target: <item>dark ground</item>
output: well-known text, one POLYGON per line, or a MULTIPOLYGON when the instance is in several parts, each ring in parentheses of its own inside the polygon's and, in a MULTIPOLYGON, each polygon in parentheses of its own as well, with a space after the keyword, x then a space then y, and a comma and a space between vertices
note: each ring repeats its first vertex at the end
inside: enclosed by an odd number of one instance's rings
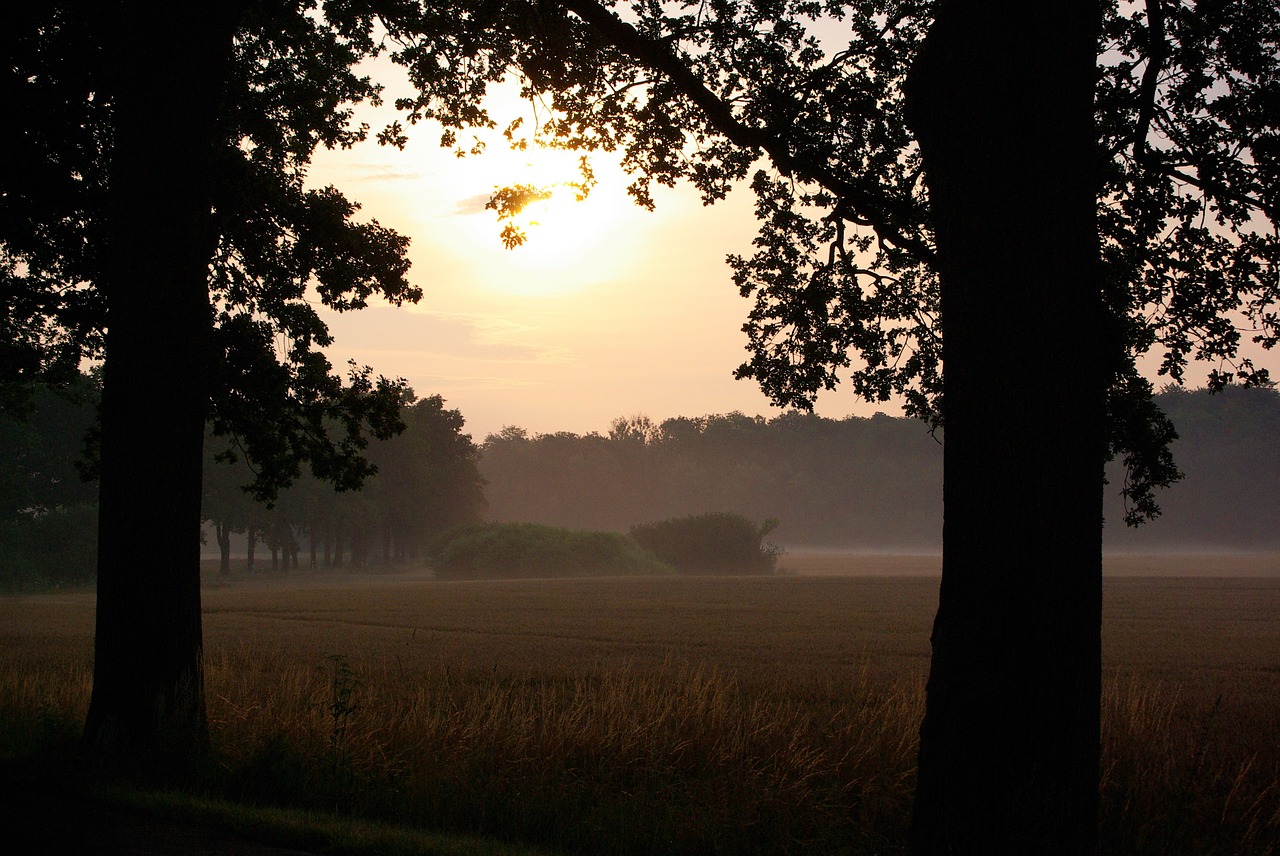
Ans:
POLYGON ((5 777, 0 783, 0 823, 6 843, 3 851, 10 856, 182 856, 310 856, 303 851, 270 846, 250 841, 232 832, 214 827, 156 817, 137 810, 105 804, 71 788, 59 789, 42 783, 15 777, 5 777))

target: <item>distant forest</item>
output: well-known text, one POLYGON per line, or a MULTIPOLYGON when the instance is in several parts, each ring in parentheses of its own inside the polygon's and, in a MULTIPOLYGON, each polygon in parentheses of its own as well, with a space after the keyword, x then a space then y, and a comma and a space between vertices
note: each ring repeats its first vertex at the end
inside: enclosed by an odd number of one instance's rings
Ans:
MULTIPOLYGON (((836 420, 792 412, 770 419, 733 413, 695 418, 679 417, 656 423, 644 416, 616 419, 608 435, 559 433, 533 436, 513 426, 485 439, 479 460, 490 520, 533 522, 573 528, 623 530, 637 523, 709 511, 735 512, 756 520, 779 519, 773 538, 783 545, 876 550, 939 550, 942 543, 942 431, 936 439, 922 422, 883 415, 836 420)), ((1280 394, 1274 390, 1232 388, 1217 394, 1173 388, 1156 397, 1179 431, 1173 453, 1186 478, 1157 497, 1164 512, 1158 520, 1135 529, 1123 524, 1122 469, 1114 462, 1108 472, 1106 542, 1108 549, 1280 549, 1280 394)))
MULTIPOLYGON (((618 418, 607 435, 559 433, 534 436, 511 426, 477 444, 465 432, 463 416, 432 395, 404 408, 405 433, 366 450, 379 472, 360 493, 339 493, 305 473, 267 509, 243 489, 254 477, 242 454, 234 464, 221 461, 218 453, 236 448, 224 438, 209 437, 205 476, 206 548, 223 559, 257 548, 260 569, 418 563, 441 534, 482 521, 534 523, 580 530, 626 531, 635 525, 711 512, 741 514, 758 525, 777 519, 771 540, 784 546, 890 551, 936 551, 942 544, 942 446, 921 422, 883 415, 837 420, 793 412, 769 419, 736 413, 656 422, 644 417, 618 418)), ((1186 478, 1158 497, 1164 513, 1154 522, 1133 530, 1123 525, 1122 469, 1112 463, 1106 505, 1106 546, 1113 550, 1205 549, 1280 550, 1280 392, 1233 388, 1219 394, 1174 389, 1157 396, 1180 434, 1173 450, 1186 478)), ((84 377, 65 391, 35 393, 23 418, 0 418, 0 589, 92 580, 96 553, 96 487, 94 473, 96 378, 84 377)))

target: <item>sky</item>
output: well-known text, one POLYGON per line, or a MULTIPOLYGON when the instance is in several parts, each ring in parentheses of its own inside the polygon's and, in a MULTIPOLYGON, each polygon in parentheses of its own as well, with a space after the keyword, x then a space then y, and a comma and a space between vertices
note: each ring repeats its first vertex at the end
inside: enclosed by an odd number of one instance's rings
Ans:
MULTIPOLYGON (((338 367, 350 357, 389 377, 404 377, 420 396, 438 394, 462 413, 476 442, 510 424, 533 433, 607 431, 613 418, 643 414, 655 419, 739 411, 770 416, 778 414, 752 381, 734 381, 732 372, 747 356, 742 326, 752 305, 733 285, 725 256, 749 251, 756 231, 750 191, 744 187, 716 206, 705 207, 691 188, 655 188, 656 211, 638 208, 626 194, 627 176, 606 154, 592 160, 599 183, 582 203, 564 187, 527 219, 527 244, 511 251, 502 246, 496 213, 483 208, 495 187, 516 182, 559 183, 576 178, 576 155, 540 150, 513 153, 499 135, 490 136, 485 154, 460 160, 439 146, 439 126, 421 125, 410 129, 410 142, 403 152, 369 141, 350 150, 318 153, 308 177, 312 185, 332 184, 363 206, 360 218, 373 218, 411 238, 411 280, 425 292, 420 304, 398 308, 381 303, 351 314, 322 313, 337 341, 327 352, 338 367)), ((817 412, 830 417, 901 412, 892 404, 870 405, 839 389, 819 399, 817 412)), ((357 114, 376 130, 396 114, 388 107, 357 114)))
MULTIPOLYGON (((566 186, 526 218, 527 243, 511 251, 503 247, 496 213, 484 207, 496 187, 517 183, 558 184, 576 179, 576 154, 538 149, 513 153, 498 132, 487 136, 485 154, 461 159, 439 146, 439 126, 410 127, 410 142, 403 151, 369 141, 347 150, 318 152, 308 178, 313 186, 334 185, 363 207, 359 218, 373 218, 411 238, 411 280, 425 292, 420 304, 398 308, 375 302, 364 310, 343 314, 321 311, 337 341, 327 350, 336 367, 351 359, 389 377, 404 377, 420 397, 439 394, 466 418, 466 430, 477 442, 511 424, 535 433, 606 433, 614 418, 643 414, 655 420, 738 411, 769 416, 779 414, 753 382, 733 380, 733 370, 747 358, 742 326, 752 305, 733 285, 725 256, 749 253, 756 233, 752 193, 744 186, 713 207, 705 207, 690 187, 654 188, 655 212, 637 207, 624 191, 630 180, 607 154, 593 155, 592 165, 600 182, 583 202, 566 186)), ((843 388, 820 395, 815 411, 830 418, 902 413, 897 403, 866 403, 843 388)), ((361 108, 356 117, 376 131, 398 116, 391 103, 408 89, 398 69, 382 58, 368 72, 388 85, 384 108, 361 108)), ((492 103, 500 125, 522 108, 512 92, 503 92, 492 103)), ((1280 374, 1276 354, 1245 347, 1257 364, 1280 374)), ((1160 387, 1155 356, 1140 362, 1160 387)), ((1187 381, 1203 384, 1205 366, 1192 366, 1187 381)))

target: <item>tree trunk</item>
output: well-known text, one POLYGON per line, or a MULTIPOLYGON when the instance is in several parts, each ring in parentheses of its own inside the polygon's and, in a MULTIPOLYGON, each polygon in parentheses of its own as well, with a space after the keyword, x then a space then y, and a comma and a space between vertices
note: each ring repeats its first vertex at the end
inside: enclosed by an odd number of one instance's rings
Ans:
POLYGON ((255 570, 255 561, 256 547, 258 540, 258 531, 254 526, 248 526, 246 534, 246 574, 252 576, 255 570))
POLYGON ((222 522, 215 522, 215 532, 220 554, 219 569, 219 576, 226 579, 230 574, 230 548, 231 532, 230 525, 222 522))
POLYGON ((114 120, 103 283, 108 325, 101 411, 101 464, 94 683, 83 739, 84 752, 96 758, 180 764, 204 746, 206 728, 203 688, 199 566, 202 447, 208 394, 206 384, 212 317, 207 288, 207 266, 213 250, 211 175, 216 113, 236 18, 227 4, 178 4, 137 1, 116 13, 119 24, 108 47, 114 90, 114 120))
POLYGON ((1092 104, 1100 7, 1088 2, 1029 7, 1015 2, 943 0, 908 84, 908 117, 923 154, 936 232, 945 360, 944 556, 910 842, 911 854, 1089 854, 1097 850, 1099 751, 1102 496, 1108 354, 1096 224, 1097 156, 1092 104))

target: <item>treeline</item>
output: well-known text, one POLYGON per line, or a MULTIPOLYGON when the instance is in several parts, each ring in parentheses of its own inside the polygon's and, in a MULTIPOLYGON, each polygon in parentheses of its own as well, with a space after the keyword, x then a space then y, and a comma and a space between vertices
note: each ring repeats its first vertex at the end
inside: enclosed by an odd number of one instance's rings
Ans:
MULTIPOLYGON (((404 432, 389 440, 372 442, 364 453, 378 469, 361 491, 341 492, 309 474, 301 475, 268 506, 254 499, 245 487, 255 479, 250 464, 228 437, 206 437, 203 510, 208 535, 220 551, 222 572, 229 572, 233 540, 237 554, 246 555, 252 570, 341 567, 421 562, 427 544, 444 531, 481 522, 486 504, 478 468, 479 449, 464 431, 464 418, 436 395, 403 407, 404 432)), ((61 391, 39 386, 21 390, 0 422, 0 591, 91 584, 95 578, 97 541, 96 423, 100 386, 95 375, 83 375, 61 391)), ((146 550, 147 532, 138 533, 139 550, 146 550)))
POLYGON ((526 521, 573 528, 625 531, 634 524, 707 512, 732 512, 753 520, 779 520, 772 537, 780 543, 825 546, 873 544, 890 549, 935 545, 940 535, 942 447, 921 422, 882 415, 837 420, 789 412, 770 420, 735 413, 695 418, 679 417, 656 423, 644 417, 616 419, 608 435, 559 433, 531 436, 519 428, 508 428, 484 440, 480 462, 491 520, 526 521))
MULTIPOLYGON (((646 523, 714 512, 737 514, 750 521, 780 521, 770 538, 783 545, 880 550, 939 549, 941 534, 942 445, 920 422, 882 415, 835 420, 793 412, 768 420, 738 413, 654 422, 642 416, 616 420, 608 435, 559 433, 534 436, 510 426, 477 447, 463 431, 463 416, 434 395, 405 407, 403 435, 369 445, 367 456, 380 470, 361 491, 341 493, 311 476, 299 477, 268 509, 243 490, 254 476, 242 456, 233 464, 217 459, 230 448, 225 439, 211 438, 207 445, 204 514, 226 572, 233 549, 261 570, 423 562, 439 534, 482 521, 536 523, 569 529, 623 532, 646 523)), ((1174 389, 1156 397, 1180 434, 1173 451, 1186 479, 1158 497, 1164 514, 1136 530, 1123 525, 1122 472, 1116 463, 1109 468, 1106 544, 1109 549, 1280 549, 1280 392, 1264 389, 1231 389, 1216 395, 1174 389)), ((17 415, 0 416, 0 587, 9 589, 92 582, 96 556, 96 490, 93 461, 98 383, 86 375, 63 390, 31 389, 17 415)))
POLYGON ((428 545, 444 531, 480 522, 485 508, 484 486, 477 467, 479 451, 469 435, 463 433, 464 421, 458 410, 446 408, 437 394, 408 405, 401 411, 406 430, 389 440, 372 442, 364 454, 378 470, 359 491, 340 492, 307 473, 279 494, 269 508, 244 489, 254 475, 242 456, 231 462, 218 459, 236 451, 223 439, 207 437, 203 513, 220 551, 220 573, 229 573, 233 534, 245 553, 248 571, 352 567, 423 562, 428 545))
POLYGON ((96 568, 97 492, 94 443, 99 383, 95 376, 84 375, 59 391, 37 385, 20 390, 4 390, 13 397, 0 412, 0 591, 54 586, 81 585, 93 580, 96 568))
POLYGON ((1232 388, 1216 394, 1172 388, 1156 396, 1157 403, 1168 414, 1180 437, 1173 445, 1175 460, 1185 479, 1157 497, 1163 512, 1156 521, 1133 529, 1122 524, 1124 507, 1119 495, 1124 473, 1116 464, 1108 469, 1105 542, 1109 548, 1134 550, 1163 548, 1280 549, 1280 394, 1277 390, 1232 388))
MULTIPOLYGON (((784 545, 881 550, 940 549, 942 520, 942 435, 935 439, 919 421, 884 416, 836 420, 791 412, 769 420, 734 413, 696 418, 676 418, 657 423, 642 416, 616 420, 608 435, 559 433, 533 436, 512 426, 484 440, 480 462, 491 520, 534 522, 570 528, 624 530, 637 523, 709 511, 733 512, 755 520, 775 518, 781 521, 773 537, 784 545)), ((1173 450, 1186 479, 1158 497, 1164 512, 1159 519, 1136 530, 1123 526, 1122 470, 1112 465, 1107 496, 1107 547, 1115 549, 1280 549, 1280 448, 1273 433, 1280 422, 1280 393, 1265 389, 1231 389, 1219 394, 1174 389, 1156 397, 1180 432, 1173 450)))

